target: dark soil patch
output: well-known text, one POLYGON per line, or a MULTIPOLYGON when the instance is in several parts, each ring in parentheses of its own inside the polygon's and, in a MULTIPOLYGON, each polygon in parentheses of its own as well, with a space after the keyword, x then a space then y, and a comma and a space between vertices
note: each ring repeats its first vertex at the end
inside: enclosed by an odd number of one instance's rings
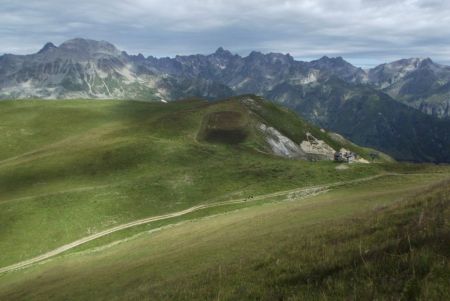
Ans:
POLYGON ((202 131, 199 136, 204 140, 213 143, 238 144, 242 142, 247 138, 248 134, 246 127, 247 122, 241 113, 233 111, 222 111, 212 113, 206 116, 203 124, 202 131))

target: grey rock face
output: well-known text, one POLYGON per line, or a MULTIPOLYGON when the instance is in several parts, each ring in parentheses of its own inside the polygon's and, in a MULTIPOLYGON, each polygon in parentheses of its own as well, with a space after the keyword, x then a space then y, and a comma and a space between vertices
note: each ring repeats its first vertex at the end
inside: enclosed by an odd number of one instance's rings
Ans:
POLYGON ((58 47, 48 42, 38 53, 24 56, 14 55, 5 55, 0 58, 0 98, 137 98, 148 95, 148 91, 153 92, 153 82, 150 80, 138 82, 135 67, 129 58, 121 52, 113 45, 107 42, 81 39, 75 39, 65 42, 58 47))
POLYGON ((393 97, 394 99, 426 113, 441 118, 445 118, 450 117, 450 113, 448 109, 448 105, 450 101, 450 67, 441 65, 434 63, 430 58, 424 59, 413 58, 409 59, 404 59, 390 63, 381 65, 369 70, 368 75, 370 84, 393 97))
POLYGON ((172 100, 178 98, 197 96, 210 98, 247 93, 264 94, 282 83, 301 84, 315 82, 319 77, 340 76, 352 82, 363 81, 364 71, 349 64, 341 58, 333 59, 326 58, 308 63, 296 61, 289 54, 285 55, 276 53, 263 54, 259 52, 253 52, 246 57, 235 55, 221 47, 213 54, 204 55, 177 56, 173 58, 159 58, 129 55, 120 51, 113 45, 107 42, 82 39, 77 38, 67 41, 58 46, 48 43, 36 54, 22 56, 6 55, 0 57, 0 98, 25 98, 29 97, 46 98, 70 98, 74 97, 91 98, 139 98, 156 100, 161 99, 172 100))
POLYGON ((26 98, 30 97, 43 98, 134 98, 154 100, 171 100, 187 97, 205 97, 209 99, 237 94, 252 93, 262 95, 270 95, 280 102, 293 101, 299 97, 298 93, 312 85, 319 85, 324 80, 334 77, 355 85, 364 84, 386 93, 396 100, 417 109, 440 118, 450 117, 449 107, 450 99, 450 67, 439 65, 428 59, 410 58, 381 65, 369 70, 358 68, 345 61, 342 57, 330 58, 325 56, 320 59, 309 62, 296 61, 292 56, 275 53, 264 54, 254 51, 246 57, 238 56, 220 47, 213 54, 181 56, 166 58, 145 57, 141 54, 135 56, 120 51, 113 45, 105 41, 97 41, 77 38, 65 42, 58 46, 48 42, 37 54, 21 56, 7 54, 0 57, 0 98, 26 98), (279 93, 284 89, 286 93, 279 93))

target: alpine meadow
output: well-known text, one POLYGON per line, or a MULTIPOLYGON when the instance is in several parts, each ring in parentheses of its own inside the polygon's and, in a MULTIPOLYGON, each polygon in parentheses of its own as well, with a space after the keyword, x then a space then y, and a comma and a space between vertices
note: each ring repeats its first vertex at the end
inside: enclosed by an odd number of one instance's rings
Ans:
POLYGON ((184 1, 69 1, 44 0, 21 3, 7 1, 0 3, 0 101, 0 300, 425 300, 448 300, 450 295, 450 50, 450 5, 437 1, 400 1, 396 3, 353 1, 184 1))

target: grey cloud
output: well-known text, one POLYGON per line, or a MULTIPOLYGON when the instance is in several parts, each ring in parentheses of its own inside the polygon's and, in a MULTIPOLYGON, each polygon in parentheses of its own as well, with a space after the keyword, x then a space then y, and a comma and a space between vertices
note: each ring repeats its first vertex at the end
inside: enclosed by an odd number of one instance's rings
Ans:
POLYGON ((287 52, 298 58, 313 58, 325 55, 341 56, 360 65, 372 64, 402 57, 431 57, 437 61, 450 63, 450 2, 434 0, 429 1, 409 0, 397 1, 377 0, 353 0, 343 1, 321 0, 286 1, 272 0, 223 1, 205 0, 96 0, 60 1, 55 0, 27 1, 15 1, 5 0, 0 3, 0 52, 28 53, 37 51, 45 42, 52 41, 57 44, 74 37, 81 37, 108 40, 130 53, 142 52, 146 55, 167 56, 192 53, 209 53, 220 45, 240 54, 246 54, 252 50, 287 52))

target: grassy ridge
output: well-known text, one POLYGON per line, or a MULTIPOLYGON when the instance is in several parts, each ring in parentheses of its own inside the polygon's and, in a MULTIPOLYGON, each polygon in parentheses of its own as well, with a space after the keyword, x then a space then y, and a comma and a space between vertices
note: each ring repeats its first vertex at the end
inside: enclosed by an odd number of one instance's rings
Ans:
MULTIPOLYGON (((0 142, 2 146, 0 153, 0 245, 0 266, 5 266, 40 254, 64 244, 115 225, 146 217, 180 210, 200 203, 216 201, 362 177, 379 173, 385 168, 381 165, 353 166, 348 170, 337 171, 333 162, 308 162, 287 160, 261 153, 254 148, 261 145, 261 138, 253 129, 249 129, 248 139, 239 144, 210 143, 196 139, 205 117, 214 112, 227 110, 240 112, 251 124, 256 120, 246 107, 236 100, 211 104, 201 101, 188 101, 165 104, 119 101, 4 101, 0 103, 0 142)), ((301 121, 290 130, 304 131, 301 121)), ((279 111, 271 124, 276 127, 281 115, 279 111)))
POLYGON ((450 187, 449 182, 429 185, 443 177, 438 175, 410 175, 384 177, 370 182, 348 185, 318 196, 302 200, 268 204, 182 224, 136 238, 100 251, 89 251, 60 258, 26 270, 0 276, 0 298, 8 300, 89 300, 209 300, 213 299, 230 300, 256 299, 261 300, 350 299, 404 299, 443 300, 448 294, 449 257, 448 240, 450 234, 449 221, 450 187))

